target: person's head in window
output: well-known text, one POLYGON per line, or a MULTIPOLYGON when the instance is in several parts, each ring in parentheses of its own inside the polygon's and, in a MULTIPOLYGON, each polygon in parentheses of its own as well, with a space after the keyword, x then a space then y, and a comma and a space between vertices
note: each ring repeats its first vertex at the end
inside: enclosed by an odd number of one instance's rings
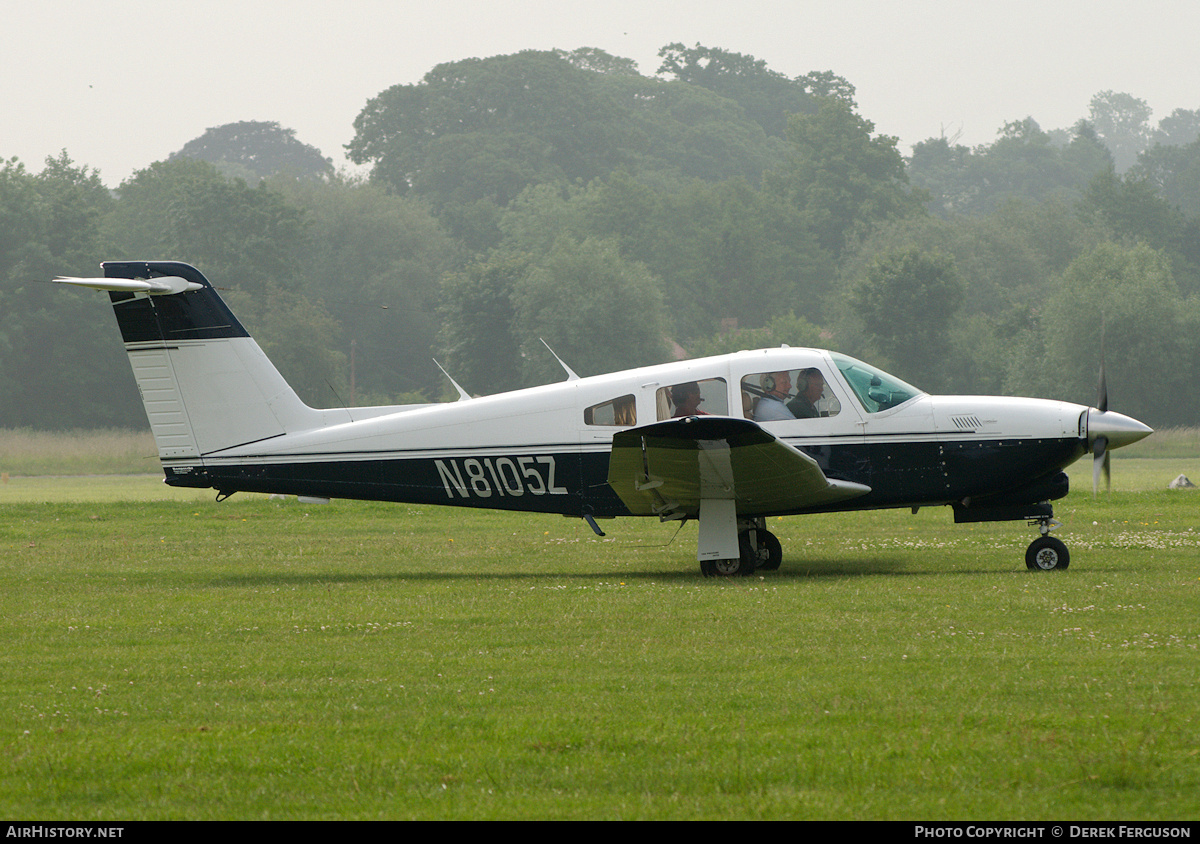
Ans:
POLYGON ((825 383, 821 371, 815 367, 801 370, 797 374, 796 382, 797 396, 787 403, 788 408, 796 418, 816 418, 819 414, 815 404, 823 397, 825 383))
POLYGON ((789 371, 779 371, 781 372, 766 373, 761 377, 760 382, 765 394, 780 399, 786 399, 792 388, 791 375, 789 371))
POLYGON ((703 411, 699 409, 699 404, 704 401, 698 382, 688 382, 683 384, 676 385, 671 388, 671 396, 675 409, 674 418, 679 418, 696 415, 708 415, 703 411))
POLYGON ((764 373, 759 377, 759 383, 763 394, 755 404, 753 414, 754 421, 776 421, 796 418, 787 408, 784 403, 788 397, 792 386, 791 373, 785 370, 780 372, 764 373))

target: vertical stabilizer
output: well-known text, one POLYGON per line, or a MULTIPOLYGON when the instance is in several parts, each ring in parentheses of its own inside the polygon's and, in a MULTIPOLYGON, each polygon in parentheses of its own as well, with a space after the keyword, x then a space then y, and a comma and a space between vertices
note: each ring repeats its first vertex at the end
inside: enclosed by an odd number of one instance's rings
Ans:
MULTIPOLYGON (((190 459, 320 425, 320 412, 305 406, 201 273, 186 263, 144 262, 104 262, 104 278, 150 281, 149 290, 103 287, 103 279, 89 286, 108 290, 161 459, 190 459)), ((88 280, 74 280, 70 283, 83 284, 88 280)))

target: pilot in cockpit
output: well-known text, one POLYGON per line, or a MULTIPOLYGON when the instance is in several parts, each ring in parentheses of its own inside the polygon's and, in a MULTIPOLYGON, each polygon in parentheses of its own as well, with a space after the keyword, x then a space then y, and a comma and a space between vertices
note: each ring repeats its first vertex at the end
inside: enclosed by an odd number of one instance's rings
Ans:
POLYGON ((825 384, 824 379, 819 369, 813 367, 798 371, 796 381, 797 395, 787 402, 786 408, 798 419, 816 418, 821 415, 816 406, 817 402, 823 397, 825 384))

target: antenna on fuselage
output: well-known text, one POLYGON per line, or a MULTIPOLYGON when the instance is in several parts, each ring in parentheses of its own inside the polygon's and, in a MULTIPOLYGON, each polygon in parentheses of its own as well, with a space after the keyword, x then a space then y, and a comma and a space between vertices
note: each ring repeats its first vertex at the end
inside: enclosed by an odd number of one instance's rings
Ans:
POLYGON ((559 364, 563 367, 568 376, 568 381, 580 380, 580 378, 554 351, 543 338, 539 338, 559 364))
POLYGON ((472 398, 441 365, 436 359, 433 359, 435 364, 448 379, 456 389, 459 395, 458 401, 469 400, 472 398))

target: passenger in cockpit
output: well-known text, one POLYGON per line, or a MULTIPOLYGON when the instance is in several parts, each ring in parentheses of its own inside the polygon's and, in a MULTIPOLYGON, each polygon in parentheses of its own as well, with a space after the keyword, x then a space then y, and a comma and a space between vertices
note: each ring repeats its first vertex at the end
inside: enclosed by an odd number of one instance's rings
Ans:
POLYGON ((792 386, 790 372, 785 371, 770 373, 764 373, 760 378, 760 384, 764 393, 758 400, 754 409, 754 421, 772 421, 787 420, 796 418, 784 403, 787 398, 792 386))
POLYGON ((699 409, 699 404, 704 400, 698 383, 694 381, 671 386, 671 397, 676 409, 673 418, 680 418, 698 415, 710 415, 699 409))

